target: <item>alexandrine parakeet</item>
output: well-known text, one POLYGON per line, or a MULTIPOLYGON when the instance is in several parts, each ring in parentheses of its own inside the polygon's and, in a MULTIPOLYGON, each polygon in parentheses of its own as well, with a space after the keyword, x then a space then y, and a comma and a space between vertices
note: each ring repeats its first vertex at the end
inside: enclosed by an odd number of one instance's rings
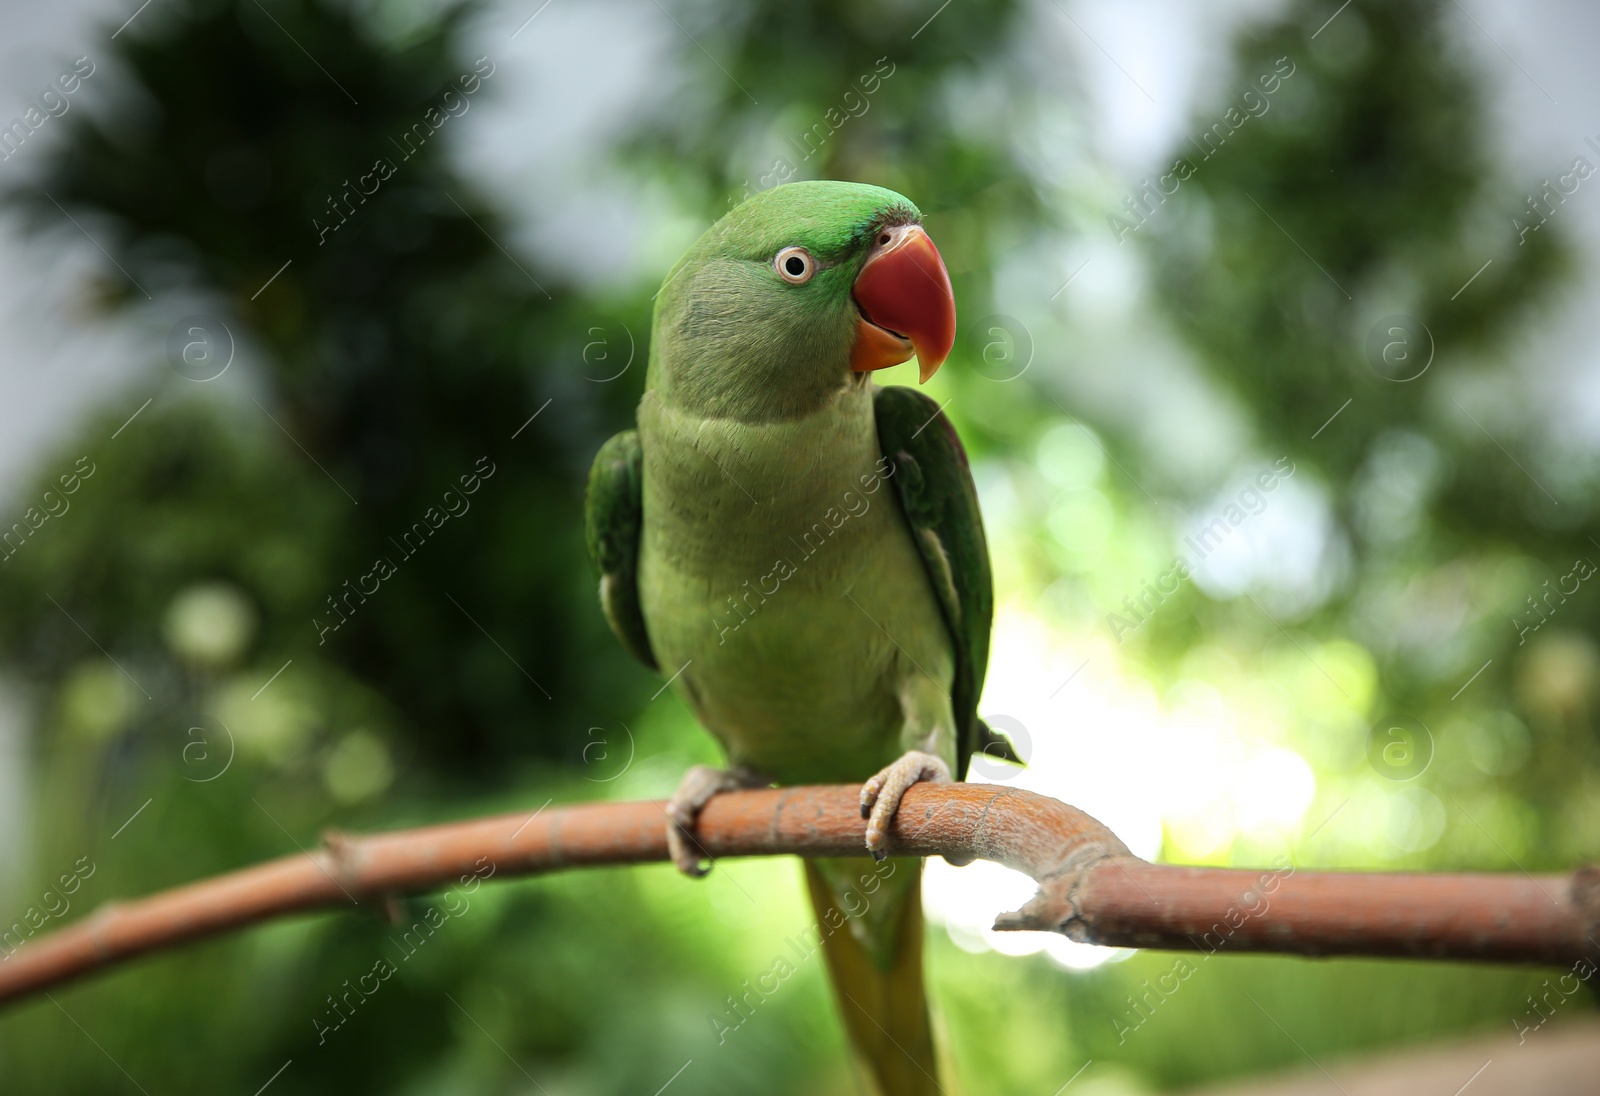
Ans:
MULTIPOLYGON (((975 715, 990 646, 992 576, 974 486, 958 436, 935 403, 912 388, 875 386, 870 373, 917 357, 925 382, 952 350, 956 319, 949 277, 913 203, 887 189, 841 181, 782 185, 751 197, 709 228, 669 273, 657 298, 647 375, 636 428, 612 437, 593 462, 586 503, 588 544, 601 576, 601 603, 611 627, 630 654, 662 673, 727 753, 729 769, 691 768, 670 803, 668 835, 678 867, 691 875, 703 872, 691 837, 697 812, 719 791, 752 786, 860 782, 867 850, 883 861, 892 815, 911 783, 961 778, 974 749, 1005 757, 1010 751, 975 715)), ((886 1096, 938 1091, 921 962, 920 860, 891 860, 863 886, 863 861, 817 859, 806 863, 807 881, 845 1026, 886 1096)))

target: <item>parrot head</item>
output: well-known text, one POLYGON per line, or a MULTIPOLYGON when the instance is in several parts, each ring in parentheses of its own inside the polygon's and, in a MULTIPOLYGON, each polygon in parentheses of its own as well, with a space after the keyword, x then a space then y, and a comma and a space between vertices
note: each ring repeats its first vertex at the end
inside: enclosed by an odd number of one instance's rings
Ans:
POLYGON ((757 421, 798 417, 817 409, 849 384, 864 384, 868 372, 917 358, 924 383, 946 359, 954 342, 956 317, 950 281, 938 251, 922 227, 918 207, 894 191, 864 184, 820 180, 782 185, 752 196, 707 230, 672 270, 657 298, 649 384, 676 404, 711 415, 757 421))

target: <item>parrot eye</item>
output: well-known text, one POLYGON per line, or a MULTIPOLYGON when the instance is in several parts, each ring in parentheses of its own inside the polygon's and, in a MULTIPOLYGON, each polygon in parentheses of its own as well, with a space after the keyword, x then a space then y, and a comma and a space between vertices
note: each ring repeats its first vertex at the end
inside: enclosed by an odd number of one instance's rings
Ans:
POLYGON ((797 246, 791 246, 780 250, 773 261, 779 275, 792 284, 802 284, 810 280, 816 271, 816 263, 805 249, 797 246))

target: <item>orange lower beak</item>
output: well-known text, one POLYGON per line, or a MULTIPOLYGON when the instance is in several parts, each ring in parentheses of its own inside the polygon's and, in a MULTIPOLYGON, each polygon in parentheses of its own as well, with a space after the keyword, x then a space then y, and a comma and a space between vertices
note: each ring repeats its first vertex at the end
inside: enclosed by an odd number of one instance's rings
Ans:
POLYGON ((919 359, 921 383, 931 378, 949 354, 954 342, 956 319, 953 295, 947 271, 935 246, 920 225, 902 225, 880 230, 873 250, 854 283, 853 296, 862 316, 851 356, 851 369, 860 373, 899 364, 915 356, 919 359))

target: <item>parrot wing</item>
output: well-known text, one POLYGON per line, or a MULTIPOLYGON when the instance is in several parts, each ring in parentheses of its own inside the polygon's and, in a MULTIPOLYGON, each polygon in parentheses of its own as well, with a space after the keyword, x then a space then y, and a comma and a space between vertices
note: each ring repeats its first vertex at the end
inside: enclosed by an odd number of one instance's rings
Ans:
POLYGON ((891 479, 952 638, 956 667, 951 701, 957 725, 958 757, 955 778, 963 779, 973 752, 986 752, 990 757, 1022 763, 1010 742, 979 719, 976 710, 987 667, 993 611, 992 571, 976 491, 964 450, 955 431, 934 400, 910 387, 879 388, 873 399, 880 450, 894 464, 891 479))
POLYGON ((600 574, 600 599, 607 622, 625 649, 652 671, 658 668, 643 618, 637 582, 642 514, 642 451, 637 431, 628 429, 613 436, 598 452, 590 470, 585 499, 585 526, 587 547, 592 563, 600 574))

